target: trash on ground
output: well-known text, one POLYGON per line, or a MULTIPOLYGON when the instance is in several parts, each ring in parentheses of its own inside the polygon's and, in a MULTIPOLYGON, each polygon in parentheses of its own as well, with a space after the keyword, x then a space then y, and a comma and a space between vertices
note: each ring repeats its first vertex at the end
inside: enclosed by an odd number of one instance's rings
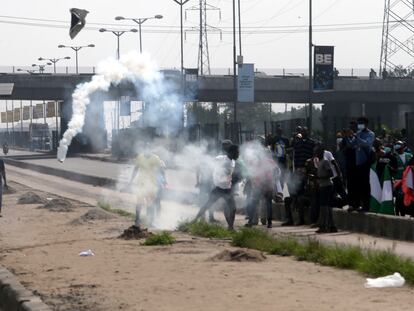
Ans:
POLYGON ((88 251, 83 251, 79 253, 79 256, 86 257, 91 256, 95 256, 94 252, 90 249, 86 250, 88 251))
POLYGON ((400 287, 404 286, 405 282, 404 276, 403 278, 400 274, 401 273, 393 273, 395 274, 391 275, 374 279, 368 278, 366 279, 365 288, 377 288, 396 287, 400 287))

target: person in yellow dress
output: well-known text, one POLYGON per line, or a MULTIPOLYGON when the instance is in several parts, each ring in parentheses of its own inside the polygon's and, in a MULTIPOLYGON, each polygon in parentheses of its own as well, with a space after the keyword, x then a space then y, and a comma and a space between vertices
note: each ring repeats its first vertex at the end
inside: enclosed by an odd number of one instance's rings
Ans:
MULTIPOLYGON (((140 213, 143 207, 147 207, 147 214, 154 215, 154 213, 148 213, 149 209, 155 208, 157 196, 159 195, 160 187, 165 186, 159 181, 164 179, 164 174, 165 164, 156 154, 149 152, 145 152, 140 154, 136 157, 134 165, 135 165, 130 182, 131 185, 138 174, 135 191, 136 197, 136 209, 135 226, 140 227, 140 213)), ((155 219, 150 219, 151 224, 155 219)))

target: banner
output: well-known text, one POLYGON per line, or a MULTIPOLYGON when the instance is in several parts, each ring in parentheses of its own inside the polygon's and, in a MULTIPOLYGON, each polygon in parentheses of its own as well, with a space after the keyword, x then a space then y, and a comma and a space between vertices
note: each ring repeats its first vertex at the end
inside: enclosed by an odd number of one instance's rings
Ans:
POLYGON ((197 100, 198 98, 198 68, 186 68, 185 71, 185 93, 187 97, 187 99, 192 100, 197 100))
POLYGON ((254 103, 254 64, 241 64, 238 68, 238 91, 237 95, 238 99, 238 102, 247 103, 254 103))
POLYGON ((29 120, 30 118, 30 106, 27 106, 23 107, 23 120, 29 120))
POLYGON ((120 116, 130 116, 131 114, 131 104, 130 97, 128 96, 121 96, 120 105, 120 116))
POLYGON ((36 104, 33 108, 33 119, 43 118, 43 104, 36 104))
POLYGON ((5 112, 1 112, 1 123, 7 123, 7 113, 5 112))
POLYGON ((56 115, 55 102, 47 102, 46 109, 46 116, 49 117, 55 117, 56 115))
POLYGON ((315 46, 314 51, 314 66, 313 91, 328 91, 334 89, 334 46, 315 46))
POLYGON ((7 121, 8 123, 12 123, 13 121, 13 112, 11 111, 7 111, 7 121))
POLYGON ((14 113, 13 117, 15 122, 20 121, 20 116, 21 118, 20 113, 20 108, 16 108, 14 109, 14 113))

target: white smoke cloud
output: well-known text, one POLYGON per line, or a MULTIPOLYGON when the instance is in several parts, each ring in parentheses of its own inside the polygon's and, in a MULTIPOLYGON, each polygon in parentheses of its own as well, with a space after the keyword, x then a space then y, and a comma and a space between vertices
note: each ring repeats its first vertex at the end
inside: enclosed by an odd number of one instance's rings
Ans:
MULTIPOLYGON (((96 92, 101 91, 108 91, 111 85, 117 85, 124 81, 132 82, 139 90, 144 100, 151 102, 157 101, 158 107, 164 107, 161 111, 160 115, 167 115, 174 116, 168 108, 174 108, 176 112, 180 105, 179 97, 173 92, 171 92, 171 88, 160 73, 157 67, 147 54, 140 54, 136 52, 131 52, 121 57, 119 61, 112 58, 104 61, 99 64, 97 70, 97 74, 92 77, 91 81, 78 85, 72 96, 72 107, 73 113, 67 129, 63 135, 59 145, 57 157, 59 161, 64 162, 68 149, 74 137, 81 132, 85 122, 86 107, 90 104, 90 96, 96 92)), ((149 116, 150 123, 154 121, 154 113, 150 109, 149 116)), ((175 116, 173 120, 175 125, 180 116, 175 116)), ((164 122, 166 126, 170 125, 169 122, 164 122)))

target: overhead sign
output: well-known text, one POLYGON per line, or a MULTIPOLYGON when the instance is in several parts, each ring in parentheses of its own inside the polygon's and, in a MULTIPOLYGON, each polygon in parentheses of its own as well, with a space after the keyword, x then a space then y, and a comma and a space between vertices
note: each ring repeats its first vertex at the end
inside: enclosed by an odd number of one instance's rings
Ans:
POLYGON ((314 66, 313 91, 328 91, 334 89, 334 46, 315 46, 314 51, 314 66))
POLYGON ((255 90, 254 81, 254 64, 240 64, 238 71, 238 102, 247 103, 254 103, 254 88, 255 90))
POLYGON ((13 91, 14 85, 14 83, 0 83, 0 95, 3 96, 11 96, 13 91))

